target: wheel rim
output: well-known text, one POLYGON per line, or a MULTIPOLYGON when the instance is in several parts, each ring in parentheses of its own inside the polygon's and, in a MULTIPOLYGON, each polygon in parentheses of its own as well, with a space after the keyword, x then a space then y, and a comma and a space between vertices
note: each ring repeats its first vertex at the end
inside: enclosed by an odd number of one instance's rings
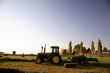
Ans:
POLYGON ((53 63, 59 63, 59 57, 58 56, 54 56, 52 60, 53 60, 53 63))
POLYGON ((41 59, 37 59, 37 63, 41 63, 41 59))

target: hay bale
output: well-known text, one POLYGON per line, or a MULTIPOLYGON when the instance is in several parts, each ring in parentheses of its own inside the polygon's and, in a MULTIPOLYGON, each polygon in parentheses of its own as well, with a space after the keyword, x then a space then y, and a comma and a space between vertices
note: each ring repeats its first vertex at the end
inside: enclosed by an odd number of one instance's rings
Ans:
POLYGON ((64 67, 67 68, 76 68, 76 64, 74 63, 64 63, 64 67))

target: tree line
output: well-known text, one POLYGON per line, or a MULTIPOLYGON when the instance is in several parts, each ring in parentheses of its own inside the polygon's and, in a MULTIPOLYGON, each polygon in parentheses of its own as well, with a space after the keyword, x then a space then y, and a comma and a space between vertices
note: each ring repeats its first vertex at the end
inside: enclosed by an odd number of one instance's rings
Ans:
MULTIPOLYGON (((97 46, 95 49, 94 42, 95 41, 91 41, 91 47, 89 48, 87 48, 83 46, 83 42, 82 41, 78 44, 74 45, 74 47, 72 47, 72 41, 69 41, 68 48, 66 49, 62 49, 61 51, 61 55, 80 55, 89 54, 91 56, 92 55, 96 55, 94 54, 101 56, 102 56, 102 52, 107 52, 108 50, 106 47, 102 48, 102 43, 100 39, 98 39, 97 46)), ((109 51, 110 51, 110 50, 109 49, 109 51)))

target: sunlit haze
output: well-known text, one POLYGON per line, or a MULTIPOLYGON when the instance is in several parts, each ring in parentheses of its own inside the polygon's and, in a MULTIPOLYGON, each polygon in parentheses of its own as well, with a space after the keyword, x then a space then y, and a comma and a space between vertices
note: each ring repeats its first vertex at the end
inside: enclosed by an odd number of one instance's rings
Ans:
POLYGON ((73 42, 73 46, 76 44, 80 43, 81 41, 83 42, 85 47, 90 47, 92 39, 95 43, 95 47, 97 48, 97 39, 101 39, 102 43, 102 46, 105 47, 110 48, 110 0, 0 0, 0 52, 11 53, 15 50, 17 54, 18 53, 24 53, 31 54, 31 53, 35 54, 41 51, 41 46, 47 45, 48 52, 49 50, 51 45, 57 45, 61 47, 59 48, 68 48, 68 44, 70 40, 73 42))

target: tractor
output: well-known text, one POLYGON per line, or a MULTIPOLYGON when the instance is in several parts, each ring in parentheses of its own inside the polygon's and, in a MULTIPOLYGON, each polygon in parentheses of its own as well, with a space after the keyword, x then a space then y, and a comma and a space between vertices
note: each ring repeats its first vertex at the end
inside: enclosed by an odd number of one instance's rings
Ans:
POLYGON ((46 46, 44 49, 42 46, 42 50, 40 54, 39 52, 38 55, 36 57, 36 62, 35 60, 36 64, 40 64, 45 62, 49 62, 53 64, 60 64, 62 61, 61 56, 59 52, 59 46, 51 46, 52 52, 50 53, 45 53, 46 49, 46 46))

